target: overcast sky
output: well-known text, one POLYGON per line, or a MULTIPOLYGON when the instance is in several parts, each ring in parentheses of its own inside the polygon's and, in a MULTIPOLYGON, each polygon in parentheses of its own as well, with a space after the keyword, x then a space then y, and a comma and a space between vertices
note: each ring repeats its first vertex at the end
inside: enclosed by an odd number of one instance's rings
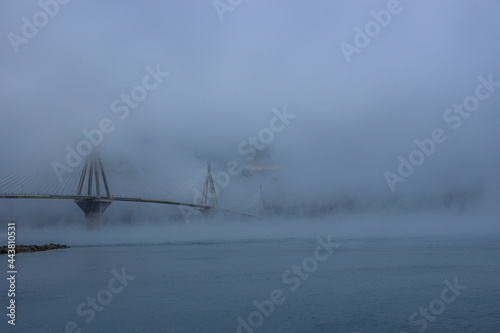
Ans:
POLYGON ((209 158, 246 161, 238 149, 240 143, 269 125, 276 108, 297 116, 268 144, 271 162, 281 167, 280 184, 282 191, 311 199, 327 197, 339 192, 364 192, 394 195, 383 174, 388 171, 398 175, 399 155, 407 158, 417 147, 414 141, 428 139, 435 128, 442 128, 446 137, 404 183, 395 184, 396 194, 446 190, 451 187, 493 187, 500 183, 500 159, 498 153, 500 114, 500 87, 479 103, 478 108, 455 129, 442 117, 448 109, 476 92, 480 76, 500 82, 499 1, 402 1, 398 6, 389 1, 231 1, 237 6, 227 5, 227 0, 220 1, 217 13, 213 1, 73 1, 59 6, 53 17, 39 13, 42 9, 38 1, 0 1, 0 77, 0 167, 5 168, 15 161, 39 160, 48 155, 48 168, 53 159, 64 163, 67 145, 74 148, 84 137, 81 131, 97 128, 103 118, 111 119, 114 131, 105 135, 100 149, 113 152, 156 175, 162 171, 165 179, 186 179, 209 158), (142 83, 148 67, 170 73, 123 120, 112 108, 112 102, 142 83), (379 13, 390 6, 396 13, 373 33, 368 44, 346 58, 341 46, 345 43, 355 47, 356 28, 363 30, 375 20, 372 11, 379 13), (24 25, 34 22, 34 14, 40 25, 35 33, 24 25))

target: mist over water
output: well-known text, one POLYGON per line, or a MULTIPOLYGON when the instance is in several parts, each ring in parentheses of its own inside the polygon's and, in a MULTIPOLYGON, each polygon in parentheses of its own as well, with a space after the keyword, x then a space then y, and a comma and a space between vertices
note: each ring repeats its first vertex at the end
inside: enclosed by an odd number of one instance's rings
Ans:
MULTIPOLYGON (((16 324, 0 322, 0 332, 255 332, 498 332, 500 204, 500 82, 499 1, 434 1, 430 0, 310 1, 88 1, 34 0, 0 2, 0 194, 0 245, 7 245, 8 222, 15 223, 16 244, 65 243, 71 248, 16 255, 16 324), (74 202, 76 194, 98 198, 96 182, 103 197, 160 200, 164 203, 114 201, 104 213, 102 229, 88 231, 82 210, 74 202), (199 211, 197 207, 166 205, 165 201, 202 205, 204 189, 209 189, 208 164, 214 185, 205 203, 228 210, 199 211), (98 154, 104 165, 93 186, 85 175, 88 155, 97 171, 98 154), (8 195, 64 196, 56 198, 12 198, 8 195), (282 302, 271 292, 280 289, 287 300, 282 302), (104 308, 91 307, 93 298, 104 308)), ((0 288, 0 309, 9 305, 11 282, 0 288)), ((0 268, 7 271, 8 256, 0 256, 0 268)))
POLYGON ((18 238, 22 243, 63 243, 75 246, 96 245, 179 244, 233 242, 254 242, 291 239, 312 239, 330 234, 338 240, 375 238, 386 239, 409 239, 425 237, 440 238, 449 238, 499 236, 500 232, 496 219, 499 212, 491 211, 482 212, 477 210, 473 212, 446 212, 411 214, 396 213, 328 215, 316 218, 280 218, 257 220, 252 219, 228 218, 201 219, 190 224, 174 223, 164 220, 146 221, 141 219, 125 225, 118 222, 114 224, 110 223, 98 232, 82 232, 82 227, 69 225, 41 227, 20 226, 18 238))

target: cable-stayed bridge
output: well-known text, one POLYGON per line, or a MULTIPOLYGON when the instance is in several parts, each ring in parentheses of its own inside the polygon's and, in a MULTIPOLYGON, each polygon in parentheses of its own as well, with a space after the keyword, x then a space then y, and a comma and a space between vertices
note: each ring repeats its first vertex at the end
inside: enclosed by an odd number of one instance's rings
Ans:
POLYGON ((246 211, 219 207, 218 194, 219 188, 215 185, 210 162, 207 164, 207 168, 203 169, 172 194, 164 198, 159 197, 153 193, 147 193, 148 185, 139 179, 132 180, 130 175, 123 172, 107 172, 98 153, 94 152, 88 156, 80 168, 58 177, 51 168, 36 163, 20 168, 15 168, 0 171, 0 198, 9 199, 68 199, 73 200, 85 214, 85 224, 87 229, 100 229, 103 225, 103 214, 113 201, 136 202, 172 205, 196 209, 205 214, 211 211, 222 211, 255 218, 262 218, 265 213, 265 206, 262 197, 262 191, 260 187, 255 209, 250 208, 246 211), (142 190, 142 195, 136 194, 142 190))

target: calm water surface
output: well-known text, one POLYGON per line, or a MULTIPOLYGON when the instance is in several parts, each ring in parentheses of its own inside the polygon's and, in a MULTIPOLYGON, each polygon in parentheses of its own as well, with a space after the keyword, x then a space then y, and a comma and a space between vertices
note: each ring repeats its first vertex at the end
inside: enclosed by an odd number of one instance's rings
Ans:
MULTIPOLYGON (((334 332, 416 332, 424 328, 428 332, 500 332, 500 237, 462 237, 377 238, 335 239, 340 245, 331 255, 324 250, 317 252, 325 261, 313 260, 318 239, 291 238, 260 241, 256 240, 77 246, 64 250, 18 254, 17 326, 13 329, 5 323, 1 323, 2 331, 15 332, 99 332, 334 332), (444 294, 450 302, 440 301, 443 289, 447 288, 445 280, 454 283, 455 277, 462 288, 454 295, 449 291, 444 294), (274 290, 280 296, 273 309, 265 307, 274 290), (419 311, 433 305, 436 316, 429 312, 426 319, 419 311), (292 266, 303 264, 309 272, 294 273, 292 266), (263 305, 267 316, 258 313, 254 300, 263 305), (409 318, 415 311, 414 324, 409 324, 409 318), (94 309, 89 303, 98 298, 94 309), (115 275, 122 275, 123 283, 115 275)), ((1 296, 3 304, 7 302, 6 291, 1 296)))

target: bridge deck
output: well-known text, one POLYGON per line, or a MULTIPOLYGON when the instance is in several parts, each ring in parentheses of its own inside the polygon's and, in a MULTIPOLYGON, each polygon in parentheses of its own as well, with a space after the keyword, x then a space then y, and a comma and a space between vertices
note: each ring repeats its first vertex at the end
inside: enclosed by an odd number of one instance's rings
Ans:
POLYGON ((95 196, 69 195, 43 195, 21 194, 0 194, 0 198, 13 199, 90 199, 88 200, 97 199, 106 199, 114 201, 135 202, 151 203, 184 206, 202 209, 211 210, 219 210, 260 219, 262 217, 250 213, 233 210, 229 209, 198 204, 173 201, 167 200, 149 199, 137 198, 115 197, 112 196, 111 198, 103 197, 99 198, 95 196))

